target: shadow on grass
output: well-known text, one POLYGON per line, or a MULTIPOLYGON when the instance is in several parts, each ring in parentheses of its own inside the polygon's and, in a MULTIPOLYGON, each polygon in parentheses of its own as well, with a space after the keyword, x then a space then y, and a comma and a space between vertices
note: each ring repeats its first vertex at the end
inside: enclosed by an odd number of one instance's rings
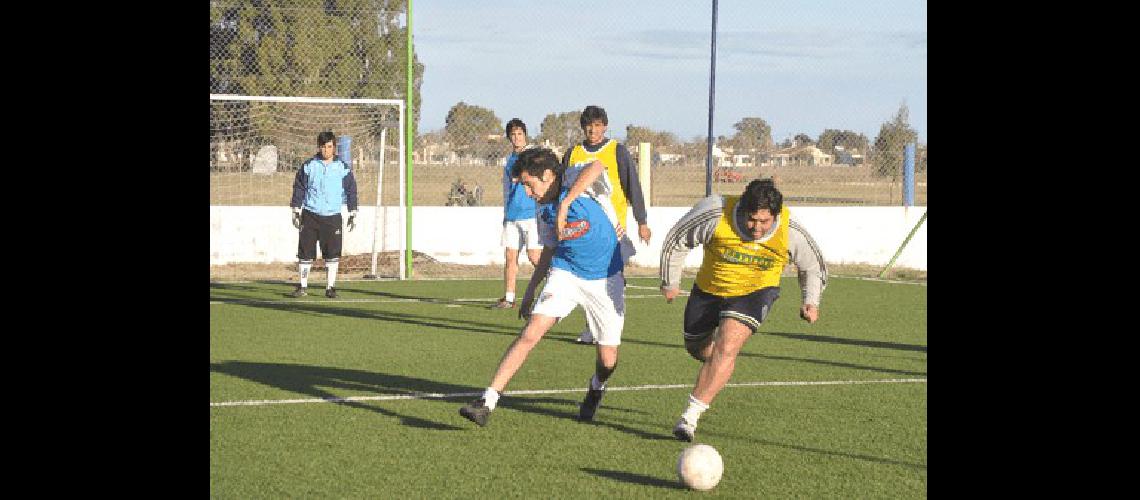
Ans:
POLYGON ((606 470, 591 468, 581 468, 582 471, 601 477, 623 482, 670 489, 681 490, 687 489, 675 480, 666 480, 650 476, 628 472, 620 471, 606 470))
MULTIPOLYGON (((281 298, 293 298, 291 295, 299 283, 270 280, 261 280, 248 283, 223 283, 214 282, 210 283, 211 293, 211 300, 234 302, 265 300, 277 300, 281 298), (212 295, 214 291, 221 292, 254 292, 262 294, 270 294, 274 299, 251 297, 225 297, 212 295)), ((495 304, 496 300, 479 301, 451 299, 427 296, 400 294, 355 287, 349 282, 343 282, 336 288, 341 299, 359 298, 354 295, 367 295, 384 298, 481 309, 489 308, 495 304), (347 291, 348 297, 343 296, 347 291)), ((323 298, 324 285, 309 286, 309 297, 323 298)), ((298 303, 311 299, 302 299, 298 303)))
POLYGON ((214 298, 214 300, 226 301, 248 307, 267 309, 296 314, 331 315, 353 318, 406 324, 416 326, 468 332, 476 332, 515 336, 521 330, 521 326, 504 326, 500 324, 485 322, 479 322, 448 315, 422 315, 373 309, 364 309, 357 307, 335 306, 312 301, 281 302, 250 300, 231 300, 214 298))
MULTIPOLYGON (((294 364, 227 361, 210 365, 211 372, 233 376, 288 391, 322 399, 337 399, 342 397, 333 392, 357 391, 374 395, 412 395, 422 393, 437 394, 476 393, 482 391, 476 388, 443 383, 412 377, 348 369, 322 367, 294 364)), ((375 405, 381 402, 347 401, 331 401, 331 403, 367 410, 400 419, 401 425, 434 430, 461 430, 464 428, 403 414, 375 405)))
POLYGON ((927 352, 927 346, 923 345, 905 344, 900 343, 852 339, 819 335, 798 334, 778 332, 763 332, 764 334, 794 339, 818 342, 879 348, 909 351, 927 352))
MULTIPOLYGON (((743 351, 738 354, 738 358, 762 358, 775 360, 790 361, 860 370, 898 375, 924 376, 928 374, 924 371, 910 371, 842 362, 800 357, 769 355, 743 351)), ((677 343, 666 343, 662 342, 622 338, 623 345, 632 344, 681 349, 685 350, 679 336, 677 343)), ((543 341, 551 340, 575 344, 576 334, 570 337, 560 336, 552 338, 548 335, 543 341)), ((780 336, 797 336, 800 334, 794 334, 763 332, 780 336)), ((745 344, 747 346, 757 341, 753 340, 745 344)), ((694 374, 697 365, 694 363, 694 374)), ((592 348, 595 346, 583 346, 592 348)))
MULTIPOLYGON (((496 411, 500 408, 507 408, 523 412, 549 416, 554 418, 568 420, 575 424, 606 427, 648 440, 669 440, 673 439, 671 432, 654 433, 615 422, 613 418, 616 412, 646 414, 644 411, 621 408, 606 405, 603 401, 593 421, 581 423, 578 419, 578 399, 541 397, 533 398, 521 396, 505 395, 498 403, 496 411), (569 410, 553 409, 546 407, 552 404, 567 407, 569 410)), ((582 397, 586 394, 583 386, 582 397)))
POLYGON ((356 293, 364 294, 393 299, 402 299, 412 301, 418 301, 427 303, 459 306, 466 307, 473 307, 481 309, 486 309, 495 304, 498 299, 492 299, 486 302, 473 301, 469 300, 459 300, 425 296, 410 295, 374 290, 369 290, 345 288, 345 290, 350 290, 356 293))
POLYGON ((706 435, 719 435, 730 439, 746 441, 762 445, 784 448, 802 452, 846 458, 882 464, 900 466, 920 470, 926 470, 927 466, 923 464, 907 462, 863 454, 816 448, 793 444, 785 443, 764 439, 759 439, 747 436, 726 434, 719 433, 715 432, 707 432, 706 435))

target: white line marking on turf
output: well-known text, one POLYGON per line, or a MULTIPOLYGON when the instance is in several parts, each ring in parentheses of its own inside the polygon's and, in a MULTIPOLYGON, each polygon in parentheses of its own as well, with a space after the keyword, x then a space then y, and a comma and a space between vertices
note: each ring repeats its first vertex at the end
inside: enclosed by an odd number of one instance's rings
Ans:
POLYGON ((874 277, 850 276, 836 275, 832 275, 831 278, 852 279, 867 281, 871 281, 895 284, 907 284, 912 285, 927 286, 927 282, 915 281, 893 280, 874 277))
MULTIPOLYGON (((358 401, 378 401, 420 399, 440 399, 478 396, 483 394, 479 392, 452 393, 448 394, 438 393, 417 393, 396 395, 339 397, 277 400, 261 400, 214 402, 210 403, 210 407, 257 406, 277 404, 332 403, 358 401)), ((812 381, 777 381, 728 383, 725 387, 797 386, 828 385, 854 385, 884 383, 926 383, 927 379, 876 379, 874 380, 812 381)), ((692 384, 670 384, 666 385, 647 385, 623 387, 608 387, 607 391, 635 391, 657 389, 670 389, 691 388, 692 384)), ((555 394, 583 392, 585 388, 575 388, 571 389, 521 390, 506 391, 502 394, 509 395, 555 394)))
MULTIPOLYGON (((409 302, 442 303, 448 307, 460 307, 455 304, 447 304, 451 302, 477 302, 493 303, 498 297, 488 298, 456 298, 452 299, 440 298, 419 298, 365 299, 235 299, 211 300, 210 305, 243 304, 262 304, 285 303, 322 304, 353 303, 404 303, 409 302)), ((655 298, 664 299, 661 294, 633 295, 626 294, 625 299, 655 298)), ((680 291, 679 296, 689 296, 688 291, 680 291)))

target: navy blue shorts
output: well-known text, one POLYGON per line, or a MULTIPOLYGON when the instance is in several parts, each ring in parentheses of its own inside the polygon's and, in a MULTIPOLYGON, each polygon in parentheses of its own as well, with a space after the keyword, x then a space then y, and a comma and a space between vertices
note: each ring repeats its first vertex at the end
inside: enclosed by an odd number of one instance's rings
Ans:
POLYGON ((779 297, 780 290, 778 286, 766 287, 746 295, 733 297, 723 297, 702 291, 694 284, 687 302, 684 314, 684 340, 689 341, 699 341, 704 339, 718 327, 722 318, 730 317, 746 325, 754 334, 766 317, 772 305, 779 297))
POLYGON ((321 216, 307 210, 303 210, 298 249, 298 259, 302 261, 310 261, 315 260, 317 243, 319 242, 322 256, 325 262, 337 261, 341 255, 342 239, 342 217, 340 213, 328 216, 321 216))

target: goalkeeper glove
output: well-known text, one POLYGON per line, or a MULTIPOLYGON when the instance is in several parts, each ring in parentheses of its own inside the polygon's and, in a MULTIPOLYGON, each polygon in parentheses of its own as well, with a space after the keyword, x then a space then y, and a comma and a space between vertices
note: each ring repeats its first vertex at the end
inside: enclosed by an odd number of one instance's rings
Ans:
POLYGON ((294 207, 292 210, 292 222, 296 229, 301 229, 301 207, 294 207))
POLYGON ((351 211, 348 218, 347 223, 348 230, 351 231, 355 228, 355 218, 357 215, 357 211, 351 211))

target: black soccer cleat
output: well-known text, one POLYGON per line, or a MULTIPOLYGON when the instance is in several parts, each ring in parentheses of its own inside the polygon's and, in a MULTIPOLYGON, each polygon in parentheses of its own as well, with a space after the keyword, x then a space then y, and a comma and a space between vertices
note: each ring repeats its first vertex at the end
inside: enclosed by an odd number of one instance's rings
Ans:
POLYGON ((325 291, 325 296, 328 298, 337 298, 337 294, 335 288, 336 287, 328 287, 325 291))
POLYGON ((605 392, 605 389, 591 389, 588 384, 588 389, 586 397, 580 405, 579 410, 579 420, 586 422, 592 421, 596 412, 600 405, 601 400, 605 392))
POLYGON ((673 430, 673 434, 677 439, 682 441, 693 442, 695 437, 695 431, 696 425, 690 423, 682 416, 678 421, 673 430))
POLYGON ((297 286, 295 290, 289 296, 296 298, 302 297, 307 295, 306 288, 301 286, 297 286))
POLYGON ((459 409, 459 414, 464 417, 480 426, 484 426, 487 424, 491 410, 485 404, 485 400, 480 398, 464 406, 459 409))

